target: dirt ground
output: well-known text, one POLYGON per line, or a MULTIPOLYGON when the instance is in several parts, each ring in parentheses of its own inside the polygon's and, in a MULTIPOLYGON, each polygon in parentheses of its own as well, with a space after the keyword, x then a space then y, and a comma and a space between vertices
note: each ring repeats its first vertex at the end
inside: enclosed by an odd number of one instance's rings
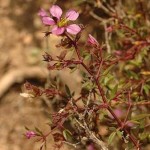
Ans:
MULTIPOLYGON (((1 19, 0 28, 0 138, 0 150, 35 150, 39 149, 40 143, 37 143, 32 140, 27 140, 23 134, 25 130, 24 126, 27 126, 32 129, 36 126, 40 128, 45 132, 49 131, 49 127, 45 124, 48 122, 43 103, 40 99, 33 100, 32 102, 20 96, 20 93, 25 91, 22 91, 23 83, 26 81, 30 81, 37 84, 42 85, 46 84, 46 75, 48 74, 45 63, 41 61, 42 59, 42 55, 46 49, 46 39, 44 39, 43 31, 42 27, 41 22, 37 14, 40 7, 47 7, 49 2, 48 0, 43 4, 41 0, 23 0, 0 0, 0 21, 1 19)), ((55 37, 51 39, 53 44, 51 47, 54 46, 57 41, 55 37)), ((53 149, 52 145, 52 141, 50 138, 48 146, 51 149, 53 149)), ((46 110, 49 111, 49 108, 46 110)))

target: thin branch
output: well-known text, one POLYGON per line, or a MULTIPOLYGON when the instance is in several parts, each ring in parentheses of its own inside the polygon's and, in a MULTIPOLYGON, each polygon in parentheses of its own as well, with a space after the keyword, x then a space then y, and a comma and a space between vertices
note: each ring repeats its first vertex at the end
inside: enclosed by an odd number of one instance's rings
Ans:
POLYGON ((98 71, 96 77, 96 79, 99 79, 101 69, 102 67, 103 61, 102 59, 99 65, 98 71))
POLYGON ((109 22, 113 21, 114 19, 115 18, 104 19, 97 15, 96 15, 92 10, 89 14, 94 18, 99 21, 103 23, 104 22, 108 23, 109 22))
POLYGON ((109 39, 107 29, 107 25, 105 21, 103 24, 104 25, 105 37, 105 41, 107 49, 108 54, 112 53, 111 52, 111 49, 109 43, 109 39))
POLYGON ((99 3, 98 7, 104 10, 104 12, 108 14, 110 16, 112 16, 113 15, 108 8, 103 5, 100 0, 98 0, 98 5, 99 3))
POLYGON ((93 143, 94 142, 100 146, 101 146, 101 149, 104 150, 108 150, 108 149, 105 143, 97 138, 93 132, 89 130, 89 129, 86 122, 85 123, 85 119, 83 123, 84 124, 86 131, 87 134, 92 141, 93 139, 93 143))
POLYGON ((77 145, 81 144, 80 143, 80 142, 73 144, 69 142, 65 141, 62 142, 64 143, 71 146, 75 148, 77 148, 77 145))
POLYGON ((0 80, 0 98, 8 91, 10 87, 16 83, 20 83, 24 81, 25 79, 30 78, 37 78, 41 79, 42 78, 46 79, 47 74, 48 76, 48 71, 45 67, 45 69, 38 67, 21 67, 23 68, 19 68, 15 70, 12 70, 6 73, 0 80))
POLYGON ((83 117, 82 122, 83 120, 83 124, 79 121, 76 119, 76 121, 79 125, 81 127, 85 130, 87 138, 88 136, 89 138, 90 139, 95 143, 100 146, 102 150, 108 150, 108 149, 105 143, 97 138, 93 132, 91 131, 90 130, 87 125, 87 124, 84 119, 83 117))
POLYGON ((125 125, 127 120, 132 106, 131 99, 131 94, 129 90, 128 97, 128 108, 125 119, 124 120, 124 125, 125 125))
MULTIPOLYGON (((131 104, 132 107, 137 106, 138 106, 141 105, 139 106, 144 105, 150 105, 150 101, 142 101, 140 102, 135 102, 131 104)), ((116 106, 118 104, 124 104, 128 105, 128 102, 124 101, 123 101, 116 102, 116 106)), ((114 104, 115 103, 111 104, 114 105, 114 104)))
MULTIPOLYGON (((74 47, 77 54, 78 58, 81 63, 81 64, 85 69, 91 76, 94 80, 98 88, 98 90, 102 98, 103 103, 107 106, 106 108, 111 114, 115 119, 118 124, 119 127, 125 132, 128 137, 129 135, 129 138, 133 143, 137 149, 140 149, 140 145, 139 144, 137 140, 136 142, 136 140, 130 133, 125 127, 124 129, 123 123, 121 121, 116 115, 113 111, 110 105, 108 104, 107 99, 105 96, 103 89, 99 83, 99 81, 95 76, 84 63, 83 60, 80 55, 79 52, 77 45, 77 43, 70 38, 69 38, 71 41, 74 47)), ((92 135, 92 133, 89 134, 92 135)))

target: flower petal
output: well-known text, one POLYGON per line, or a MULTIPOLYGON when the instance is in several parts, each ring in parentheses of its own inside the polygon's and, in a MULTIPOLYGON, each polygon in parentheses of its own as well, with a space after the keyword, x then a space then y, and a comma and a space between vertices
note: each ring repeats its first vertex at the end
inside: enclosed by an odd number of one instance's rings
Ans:
POLYGON ((44 17, 48 16, 46 11, 43 9, 41 9, 38 14, 39 16, 44 17))
POLYGON ((63 34, 65 30, 65 28, 64 27, 60 27, 60 28, 56 26, 52 29, 52 34, 59 35, 63 34))
POLYGON ((74 24, 67 26, 66 29, 68 33, 76 35, 77 34, 81 31, 81 29, 78 25, 74 24))
POLYGON ((62 10, 59 6, 55 5, 54 5, 50 8, 50 12, 52 16, 58 18, 56 19, 60 19, 60 18, 62 14, 62 10))
POLYGON ((48 25, 54 25, 55 23, 55 22, 52 18, 48 17, 43 17, 42 20, 43 24, 48 25))
POLYGON ((79 15, 79 13, 73 10, 69 10, 68 12, 67 10, 66 17, 67 19, 73 21, 77 19, 79 15))

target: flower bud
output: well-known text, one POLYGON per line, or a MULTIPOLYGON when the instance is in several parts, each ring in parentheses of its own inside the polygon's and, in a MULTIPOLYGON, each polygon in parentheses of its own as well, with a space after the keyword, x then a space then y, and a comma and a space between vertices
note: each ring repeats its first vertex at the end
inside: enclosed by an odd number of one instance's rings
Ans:
POLYGON ((36 133, 32 131, 27 131, 25 135, 28 139, 29 139, 36 136, 36 133))
POLYGON ((111 32, 114 30, 112 26, 110 26, 106 28, 106 32, 110 33, 111 32))
POLYGON ((98 41, 90 34, 89 34, 87 42, 88 42, 88 44, 92 45, 90 46, 94 46, 98 47, 99 45, 98 41))

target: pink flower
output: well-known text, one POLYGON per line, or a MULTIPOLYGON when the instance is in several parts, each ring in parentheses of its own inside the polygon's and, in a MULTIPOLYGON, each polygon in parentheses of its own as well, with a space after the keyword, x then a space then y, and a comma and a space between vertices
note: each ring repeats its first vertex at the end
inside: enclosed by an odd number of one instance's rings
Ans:
POLYGON ((29 139, 36 136, 36 133, 32 131, 27 131, 25 135, 28 139, 29 139))
POLYGON ((129 121, 127 121, 126 124, 126 126, 130 127, 134 127, 135 125, 135 124, 129 121))
POLYGON ((118 50, 114 51, 114 54, 117 56, 121 56, 122 55, 122 51, 121 50, 118 50))
POLYGON ((89 34, 87 42, 91 45, 93 46, 97 46, 95 47, 99 46, 99 44, 97 40, 90 34, 89 34))
POLYGON ((62 17, 62 13, 63 13, 61 8, 59 6, 55 5, 53 5, 49 10, 52 17, 49 17, 46 12, 42 9, 40 10, 39 15, 41 16, 43 24, 48 26, 52 26, 52 31, 51 29, 52 34, 59 35, 63 34, 66 31, 71 34, 75 34, 74 35, 78 34, 81 30, 81 29, 78 25, 74 24, 69 24, 68 25, 69 21, 75 21, 78 17, 79 15, 80 14, 73 10, 66 11, 68 12, 65 15, 65 17, 62 17))
MULTIPOLYGON (((123 111, 120 109, 116 109, 115 108, 114 113, 118 118, 121 118, 123 115, 123 111)), ((110 114, 109 116, 113 119, 115 118, 110 114)))

